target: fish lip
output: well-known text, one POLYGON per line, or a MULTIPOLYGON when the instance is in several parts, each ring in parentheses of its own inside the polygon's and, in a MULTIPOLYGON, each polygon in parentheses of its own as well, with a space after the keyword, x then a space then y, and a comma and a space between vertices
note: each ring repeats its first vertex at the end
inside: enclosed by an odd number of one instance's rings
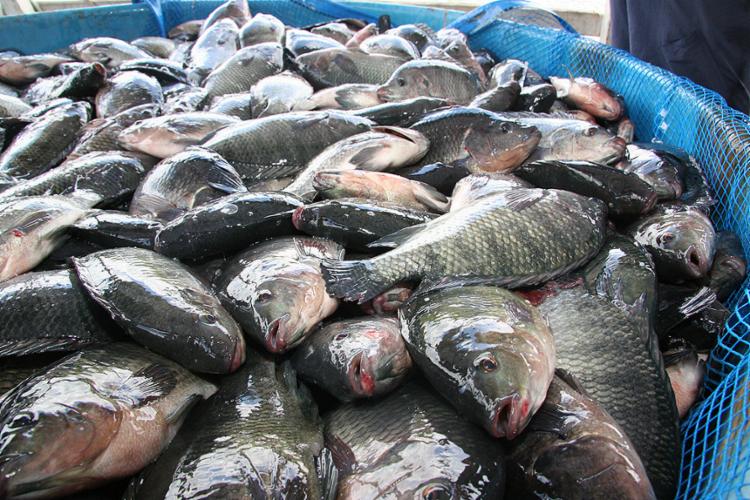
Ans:
POLYGON ((301 231, 302 214, 305 207, 303 206, 295 208, 291 216, 292 224, 298 231, 301 231))
POLYGON ((505 438, 511 440, 518 436, 525 426, 525 422, 529 412, 529 403, 527 398, 522 398, 517 392, 511 396, 503 398, 498 402, 493 411, 489 431, 492 436, 496 438, 505 438))
POLYGON ((281 323, 282 318, 278 318, 268 325, 264 339, 265 346, 269 352, 276 353, 284 352, 287 346, 284 337, 284 329, 281 323))
POLYGON ((374 379, 364 367, 366 363, 367 359, 361 351, 352 358, 347 370, 347 376, 349 380, 349 384, 353 392, 359 396, 364 397, 370 397, 374 394, 375 388, 375 384, 374 379))
POLYGON ((708 259, 703 258, 698 250, 694 245, 690 245, 685 253, 686 264, 691 278, 699 278, 706 275, 709 269, 708 259))
POLYGON ((321 171, 316 174, 313 179, 312 184, 316 191, 326 191, 334 188, 337 184, 335 180, 339 177, 339 172, 333 171, 321 171))
POLYGON ((246 347, 244 339, 241 335, 235 344, 234 351, 230 364, 229 373, 233 373, 241 366, 244 364, 246 357, 246 347))
POLYGON ((386 86, 380 86, 376 91, 376 95, 378 99, 385 102, 389 102, 390 97, 390 92, 388 87, 386 86))

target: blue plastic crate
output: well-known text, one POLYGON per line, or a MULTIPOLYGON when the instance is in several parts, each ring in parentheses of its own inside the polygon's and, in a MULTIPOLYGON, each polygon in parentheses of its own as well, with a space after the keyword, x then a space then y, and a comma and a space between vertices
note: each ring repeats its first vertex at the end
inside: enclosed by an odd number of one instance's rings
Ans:
MULTIPOLYGON (((251 11, 274 14, 288 24, 299 26, 341 17, 359 17, 371 20, 388 13, 395 24, 423 22, 436 29, 453 22, 468 35, 473 48, 486 48, 499 58, 514 57, 526 60, 544 76, 569 74, 593 77, 623 95, 640 140, 658 140, 684 149, 700 161, 718 200, 712 216, 718 229, 731 229, 739 235, 747 256, 750 246, 750 202, 748 198, 748 165, 750 161, 750 118, 727 107, 721 96, 639 60, 628 54, 567 31, 520 24, 495 17, 507 4, 523 5, 523 1, 507 2, 481 16, 465 16, 455 11, 357 1, 336 5, 320 0, 250 0, 251 11)), ((678 498, 750 498, 750 419, 748 415, 750 384, 750 285, 747 281, 730 301, 731 314, 726 331, 710 356, 705 386, 707 397, 693 410, 683 426, 683 456, 678 498)), ((53 12, 0 18, 0 48, 14 48, 30 53, 59 49, 84 37, 109 35, 127 40, 140 36, 157 34, 181 22, 204 17, 222 2, 218 0, 166 1, 156 6, 144 3, 53 12)), ((547 26, 561 25, 553 18, 528 13, 533 22, 547 26)))

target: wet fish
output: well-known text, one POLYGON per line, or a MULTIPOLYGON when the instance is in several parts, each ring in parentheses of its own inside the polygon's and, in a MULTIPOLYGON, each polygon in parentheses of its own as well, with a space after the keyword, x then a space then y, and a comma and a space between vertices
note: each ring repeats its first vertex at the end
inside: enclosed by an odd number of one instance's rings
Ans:
POLYGON ((469 170, 464 166, 460 164, 447 164, 440 162, 430 164, 408 167, 397 170, 397 174, 412 180, 423 182, 434 187, 444 194, 450 195, 458 181, 470 174, 469 170))
POLYGON ((550 77, 550 81, 557 93, 557 97, 578 108, 589 113, 595 117, 610 121, 620 120, 624 111, 623 106, 610 89, 590 78, 579 77, 575 78, 566 78, 550 77))
POLYGON ((397 102, 380 104, 373 106, 355 110, 352 114, 369 119, 380 125, 385 125, 406 127, 410 126, 424 116, 431 112, 449 106, 448 100, 426 97, 418 97, 397 102))
POLYGON ((192 147, 161 162, 147 174, 136 190, 129 207, 130 215, 150 217, 166 221, 171 220, 196 207, 230 194, 247 191, 236 171, 222 158, 214 152, 196 147, 192 147))
POLYGON ((243 25, 251 19, 251 14, 247 2, 240 0, 227 0, 209 14, 203 22, 200 29, 200 34, 204 33, 211 27, 225 20, 230 20, 239 27, 243 25))
POLYGON ((710 221, 700 210, 680 205, 660 205, 651 213, 630 226, 627 231, 633 238, 650 252, 655 261, 658 274, 660 279, 667 282, 678 282, 688 279, 704 278, 711 268, 715 252, 715 244, 716 234, 710 221))
POLYGON ((418 210, 413 210, 396 204, 358 199, 320 201, 295 209, 292 219, 295 228, 310 235, 330 239, 339 243, 348 249, 364 251, 368 249, 367 245, 387 235, 404 228, 427 222, 435 218, 434 214, 418 210))
POLYGON ((378 94, 382 101, 396 101, 418 97, 430 97, 441 98, 455 104, 469 104, 483 89, 477 77, 467 70, 455 64, 449 62, 432 60, 418 60, 408 62, 398 67, 380 88, 378 94))
POLYGON ((730 231, 721 231, 716 234, 716 250, 714 259, 705 284, 716 293, 718 301, 726 301, 733 292, 737 290, 747 275, 747 266, 744 252, 739 239, 736 234, 730 231))
POLYGON ((79 220, 70 228, 71 233, 78 238, 101 246, 105 248, 134 247, 153 249, 156 234, 162 227, 161 222, 150 219, 135 217, 119 211, 98 211, 79 220))
POLYGON ((417 59, 421 56, 419 50, 409 41, 404 38, 391 34, 380 34, 368 38, 359 45, 360 49, 367 53, 374 54, 383 54, 401 58, 405 60, 412 59, 417 59))
POLYGON ((277 43, 262 43, 240 49, 210 73, 202 83, 208 94, 209 98, 231 93, 243 92, 248 91, 263 78, 279 73, 283 70, 282 47, 277 43))
POLYGON ((120 66, 120 71, 137 71, 157 79, 163 85, 168 85, 176 83, 188 83, 188 75, 181 65, 167 59, 151 58, 153 59, 138 59, 127 61, 120 66))
POLYGON ((575 499, 600 498, 613 498, 639 500, 656 498, 641 461, 626 434, 613 418, 602 408, 568 375, 566 379, 556 376, 553 380, 544 403, 529 425, 525 433, 512 442, 508 457, 508 496, 512 498, 524 498, 539 497, 575 499))
POLYGON ((206 402, 196 407, 188 421, 158 460, 133 480, 125 496, 128 500, 150 500, 207 496, 217 498, 331 498, 336 482, 336 475, 327 450, 323 446, 322 427, 314 401, 305 386, 297 383, 294 372, 288 364, 277 365, 269 358, 251 352, 247 364, 238 373, 222 379, 219 391, 206 402))
POLYGON ((21 86, 32 83, 39 78, 48 76, 60 63, 73 61, 70 57, 60 54, 48 53, 46 54, 37 54, 25 56, 0 57, 0 81, 16 86, 21 86))
POLYGON ((492 173, 473 174, 463 178, 456 183, 450 198, 450 210, 455 211, 470 205, 483 198, 494 195, 507 190, 519 187, 524 188, 534 187, 527 182, 511 174, 492 173))
POLYGON ((402 58, 380 54, 369 54, 357 48, 346 48, 332 47, 312 51, 297 56, 295 62, 305 78, 317 88, 331 87, 351 83, 381 85, 385 83, 404 61, 402 58))
POLYGON ((337 109, 354 110, 375 106, 382 103, 378 95, 378 86, 369 84, 349 83, 317 91, 305 101, 300 103, 295 106, 295 110, 337 109))
POLYGON ((515 438, 520 434, 543 402, 553 375, 555 364, 555 349, 552 333, 540 313, 522 298, 505 289, 484 286, 450 288, 416 293, 398 313, 403 325, 402 333, 410 354, 435 389, 460 411, 495 437, 515 438))
POLYGON ((529 71, 528 63, 515 59, 507 59, 496 64, 491 70, 489 74, 490 78, 490 86, 494 87, 506 84, 512 81, 516 82, 522 86, 535 84, 531 82, 526 83, 525 79, 529 71))
POLYGON ((200 144, 207 137, 218 130, 233 124, 237 124, 240 120, 234 117, 212 112, 189 112, 169 114, 141 120, 126 128, 119 134, 118 140, 125 148, 145 153, 160 158, 167 158, 181 152, 190 146, 200 144))
POLYGON ((251 93, 238 93, 236 94, 227 94, 214 98, 209 106, 205 109, 210 112, 238 118, 241 120, 248 120, 253 118, 252 105, 253 98, 251 93))
POLYGON ((30 272, 0 283, 0 320, 4 326, 0 339, 0 357, 19 356, 49 352, 75 351, 91 345, 108 343, 118 339, 118 331, 88 298, 72 271, 65 269, 58 271, 30 272))
POLYGON ((96 109, 98 117, 109 117, 136 106, 147 104, 161 105, 163 101, 162 89, 158 81, 154 78, 137 71, 118 72, 96 95, 96 109))
POLYGON ((31 178, 48 170, 61 162, 74 146, 77 135, 89 118, 90 107, 84 103, 73 103, 53 110, 25 128, 19 133, 8 147, 0 156, 0 172, 21 179, 31 178))
POLYGON ((375 201, 393 202, 413 209, 440 212, 447 212, 449 199, 430 185, 407 179, 398 175, 380 172, 371 172, 360 170, 336 171, 323 170, 317 173, 313 180, 313 187, 323 198, 362 198, 375 201))
POLYGON ((548 112, 555 101, 556 91, 552 85, 546 83, 542 83, 537 85, 523 87, 515 103, 514 107, 515 111, 542 113, 548 112))
POLYGON ((705 374, 705 361, 699 357, 694 348, 686 344, 681 344, 672 347, 664 353, 664 362, 674 394, 679 416, 682 420, 686 416, 699 398, 705 374))
POLYGON ((421 133, 411 130, 394 127, 378 126, 366 132, 348 137, 331 145, 310 161, 307 166, 284 191, 293 193, 311 202, 318 190, 314 184, 319 173, 332 170, 341 171, 358 169, 362 170, 379 171, 392 169, 416 162, 428 152, 429 142, 421 133))
POLYGON ((17 117, 33 109, 21 99, 13 96, 0 95, 0 117, 17 117))
POLYGON ((674 495, 678 471, 680 452, 678 417, 673 395, 660 353, 651 339, 652 332, 633 322, 628 314, 607 299, 590 294, 581 287, 566 288, 561 287, 540 303, 539 309, 547 318, 555 339, 557 351, 557 367, 565 369, 578 379, 593 399, 616 420, 630 439, 644 464, 657 498, 668 498, 674 495))
POLYGON ((158 106, 153 104, 145 104, 130 108, 110 118, 91 120, 82 130, 78 142, 72 152, 68 155, 67 159, 72 160, 87 154, 99 151, 114 151, 123 149, 118 141, 119 134, 128 127, 139 121, 156 117, 159 112, 158 106))
POLYGON ((313 88, 305 79, 289 71, 280 74, 267 77, 262 79, 254 85, 250 92, 250 99, 253 118, 260 118, 277 114, 286 113, 298 108, 300 104, 308 100, 313 94, 313 88))
POLYGON ((484 171, 508 172, 522 163, 532 152, 540 141, 540 132, 533 126, 522 125, 516 122, 503 119, 493 113, 481 109, 457 107, 431 113, 410 127, 424 134, 429 140, 432 146, 419 165, 428 165, 437 162, 461 166, 473 173, 484 171))
POLYGON ((500 112, 509 110, 513 107, 521 92, 521 87, 516 81, 510 81, 505 84, 495 87, 478 95, 470 102, 469 107, 475 107, 494 112, 500 112))
POLYGON ((519 188, 480 201, 469 207, 449 213, 423 225, 402 230, 369 245, 373 248, 396 248, 369 260, 323 263, 322 267, 328 290, 333 296, 362 303, 398 282, 409 279, 420 279, 429 283, 447 279, 459 279, 469 283, 493 283, 500 286, 515 287, 541 283, 579 267, 597 253, 604 241, 605 208, 602 202, 564 191, 519 188))
POLYGON ((229 255, 246 247, 253 242, 269 237, 293 234, 291 211, 303 204, 295 195, 273 192, 250 192, 233 194, 215 200, 208 204, 196 207, 169 222, 157 235, 155 242, 155 249, 162 254, 182 259, 198 260, 217 255, 229 255))
POLYGON ((66 75, 40 80, 28 87, 23 97, 31 104, 39 104, 62 98, 68 98, 80 100, 89 100, 94 97, 105 83, 107 74, 106 68, 100 63, 85 64, 66 75))
POLYGON ((368 314, 381 316, 391 314, 395 314, 401 306, 405 304, 412 294, 413 289, 408 283, 396 284, 393 288, 382 293, 374 298, 370 301, 361 305, 362 310, 368 314))
POLYGON ((390 392, 397 387, 408 372, 412 363, 401 335, 399 321, 394 318, 375 318, 370 317, 335 321, 313 332, 293 354, 292 363, 299 376, 307 381, 324 389, 343 402, 358 398, 380 396, 390 392))
POLYGON ((284 36, 286 28, 280 20, 272 15, 260 13, 256 13, 252 18, 242 25, 239 34, 240 47, 248 47, 256 44, 272 42, 282 44, 284 40, 284 36))
POLYGON ((245 344, 241 329, 210 290, 184 266, 173 260, 145 249, 135 248, 117 248, 105 250, 72 260, 76 272, 88 294, 115 319, 131 337, 151 350, 177 362, 192 371, 223 374, 235 372, 245 361, 245 344))
POLYGON ((202 27, 203 31, 190 50, 189 69, 194 75, 194 83, 199 84, 212 71, 234 55, 237 50, 239 43, 238 39, 239 31, 236 23, 230 19, 221 19, 207 28, 206 22, 202 27))
POLYGON ((171 54, 176 48, 176 44, 172 39, 155 36, 146 36, 133 39, 130 44, 151 54, 156 57, 164 59, 168 59, 171 54))
POLYGON ((625 171, 635 173, 654 188, 660 200, 673 200, 678 198, 682 195, 683 187, 675 164, 654 152, 635 145, 627 145, 627 151, 628 161, 617 166, 625 171))
POLYGON ((60 196, 45 196, 21 198, 0 203, 0 282, 14 277, 32 269, 65 241, 65 230, 84 215, 85 211, 79 202, 60 196))
POLYGON ((355 33, 350 27, 343 23, 337 22, 331 22, 310 28, 309 31, 312 33, 324 36, 335 40, 340 43, 344 44, 350 40, 355 33))
POLYGON ((7 394, 0 404, 0 453, 3 494, 11 498, 24 497, 54 497, 92 488, 111 480, 130 476, 156 458, 172 439, 192 406, 199 400, 211 396, 216 390, 215 386, 198 378, 183 368, 142 348, 124 342, 75 353, 43 372, 26 380, 7 394))
POLYGON ((69 53, 81 61, 88 62, 97 62, 103 64, 109 68, 117 68, 125 61, 133 59, 148 58, 148 53, 124 41, 115 38, 105 37, 86 38, 69 46, 69 53))
POLYGON ((345 112, 333 111, 287 113, 247 121, 230 126, 218 132, 204 142, 203 146, 218 153, 234 166, 245 181, 259 181, 289 176, 303 170, 313 158, 330 145, 347 137, 370 130, 372 122, 366 119, 350 115, 345 112))
POLYGON ((329 48, 338 48, 343 49, 343 45, 335 40, 324 36, 297 29, 287 29, 285 35, 285 48, 291 52, 296 57, 300 56, 307 53, 329 48))
POLYGON ((431 29, 424 25, 412 24, 403 24, 399 26, 388 30, 385 33, 395 35, 403 38, 413 43, 420 52, 424 50, 426 47, 434 42, 434 34, 431 29))
POLYGON ((166 98, 162 111, 162 115, 167 115, 181 113, 193 112, 202 110, 205 104, 208 100, 208 94, 203 88, 192 88, 185 91, 166 98))
POLYGON ((310 334, 318 323, 335 312, 339 302, 327 294, 319 266, 323 259, 337 260, 343 258, 344 249, 334 242, 304 237, 287 237, 272 239, 255 245, 228 261, 215 283, 215 288, 222 302, 242 326, 245 333, 268 351, 274 353, 285 352, 297 346, 310 334))
POLYGON ((481 430, 464 419, 440 398, 412 381, 385 398, 375 401, 343 405, 325 417, 325 441, 332 454, 340 475, 337 499, 346 500, 372 500, 384 498, 436 498, 456 500, 461 499, 502 498, 505 484, 504 446, 488 438, 481 430))

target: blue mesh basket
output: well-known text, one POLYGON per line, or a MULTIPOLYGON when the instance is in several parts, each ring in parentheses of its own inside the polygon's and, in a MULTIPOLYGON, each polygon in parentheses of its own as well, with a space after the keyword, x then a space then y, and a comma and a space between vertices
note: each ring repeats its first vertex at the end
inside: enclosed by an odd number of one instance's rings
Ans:
MULTIPOLYGON (((750 161, 750 118, 729 108, 720 96, 673 74, 643 62, 626 53, 575 34, 566 23, 551 13, 530 9, 526 0, 499 1, 467 14, 451 10, 351 1, 336 5, 326 0, 250 0, 251 10, 275 15, 288 24, 300 26, 342 17, 356 17, 371 20, 388 13, 395 25, 420 21, 436 29, 449 25, 466 32, 473 49, 486 48, 499 58, 513 57, 527 60, 541 75, 571 75, 592 77, 623 95, 640 141, 657 140, 684 149, 700 162, 718 199, 712 217, 718 229, 730 229, 738 233, 747 256, 749 248, 750 202, 748 198, 748 165, 750 161)), ((750 283, 746 282, 729 300, 730 313, 725 332, 710 356, 705 383, 705 399, 694 408, 682 427, 683 458, 677 498, 750 498, 750 352, 750 283)), ((204 17, 221 2, 217 0, 148 0, 149 3, 62 11, 0 18, 0 48, 16 48, 28 53, 56 50, 84 37, 108 35, 126 39, 161 33, 180 22, 204 17)))

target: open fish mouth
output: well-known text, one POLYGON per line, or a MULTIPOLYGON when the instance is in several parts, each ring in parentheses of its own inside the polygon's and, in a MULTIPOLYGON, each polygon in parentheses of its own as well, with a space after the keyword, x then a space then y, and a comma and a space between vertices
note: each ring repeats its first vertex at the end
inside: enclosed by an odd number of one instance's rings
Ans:
POLYGON ((368 397, 373 395, 375 390, 375 378, 368 372, 366 364, 366 359, 363 353, 358 353, 352 360, 349 366, 347 375, 353 392, 359 395, 368 397))
POLYGON ((525 426, 529 416, 530 404, 527 398, 522 398, 518 393, 512 396, 503 398, 496 406, 492 414, 491 423, 489 431, 494 437, 499 438, 513 439, 519 435, 525 426))

